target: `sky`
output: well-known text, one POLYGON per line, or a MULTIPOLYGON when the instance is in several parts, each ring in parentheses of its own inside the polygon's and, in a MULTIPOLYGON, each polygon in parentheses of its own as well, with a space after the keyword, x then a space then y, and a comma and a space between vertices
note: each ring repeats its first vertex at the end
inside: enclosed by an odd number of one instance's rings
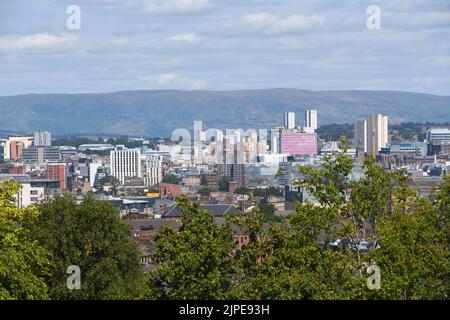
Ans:
POLYGON ((382 0, 372 1, 350 0, 83 0, 0 0, 0 96, 34 93, 84 93, 129 90, 181 89, 188 90, 229 90, 279 88, 296 88, 314 90, 391 90, 419 92, 450 96, 450 0, 382 0), (66 11, 69 5, 77 5, 81 12, 79 29, 68 29, 67 20, 74 21, 66 11), (375 4, 380 10, 380 29, 368 29, 367 22, 371 15, 366 9, 375 4))

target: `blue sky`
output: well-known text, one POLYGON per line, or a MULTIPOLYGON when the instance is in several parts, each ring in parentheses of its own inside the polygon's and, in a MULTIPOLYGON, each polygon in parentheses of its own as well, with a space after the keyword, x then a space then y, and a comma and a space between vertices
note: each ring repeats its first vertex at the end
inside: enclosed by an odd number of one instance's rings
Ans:
POLYGON ((450 95, 450 0, 382 0, 378 1, 340 0, 164 0, 38 0, 0 0, 0 94, 106 92, 122 90, 161 89, 216 90, 252 89, 280 87, 319 90, 363 89, 368 90, 398 90, 450 95), (66 26, 66 7, 73 4, 81 8, 81 30, 68 30, 66 26), (381 30, 370 30, 366 27, 367 7, 374 4, 381 8, 381 30))

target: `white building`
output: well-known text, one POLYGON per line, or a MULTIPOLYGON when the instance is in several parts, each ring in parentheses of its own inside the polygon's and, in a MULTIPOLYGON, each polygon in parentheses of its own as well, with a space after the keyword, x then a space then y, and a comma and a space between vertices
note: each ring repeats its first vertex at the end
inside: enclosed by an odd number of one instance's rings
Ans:
POLYGON ((358 154, 360 153, 363 155, 368 152, 367 151, 367 121, 368 120, 364 119, 359 121, 355 124, 355 127, 354 146, 358 154))
POLYGON ((34 146, 51 146, 51 133, 47 131, 39 131, 41 130, 34 132, 34 146))
POLYGON ((295 113, 293 112, 288 112, 284 113, 284 126, 285 128, 290 130, 295 129, 295 113))
POLYGON ((382 150, 380 149, 385 147, 389 141, 388 132, 388 117, 381 114, 369 116, 367 128, 368 128, 367 137, 368 137, 368 141, 367 145, 368 153, 373 155, 373 149, 377 153, 382 150))
POLYGON ((355 140, 354 144, 356 149, 359 149, 359 152, 363 151, 368 154, 375 155, 383 148, 385 148, 389 142, 388 123, 388 117, 381 114, 375 115, 373 114, 365 120, 358 121, 355 127, 355 140))
POLYGON ((308 132, 308 131, 313 132, 316 130, 317 130, 318 126, 317 114, 318 114, 317 110, 315 110, 309 109, 311 110, 306 110, 305 115, 305 131, 308 132), (311 129, 306 129, 306 128, 310 128, 311 129))
POLYGON ((122 145, 118 145, 115 149, 110 151, 111 175, 115 177, 119 180, 121 184, 124 184, 127 177, 136 177, 141 178, 141 154, 140 149, 128 149, 122 145))
POLYGON ((19 208, 25 208, 32 204, 36 204, 43 200, 45 196, 45 188, 40 186, 38 187, 31 186, 31 183, 27 182, 23 182, 22 181, 21 186, 19 193, 14 196, 17 200, 17 204, 19 208))

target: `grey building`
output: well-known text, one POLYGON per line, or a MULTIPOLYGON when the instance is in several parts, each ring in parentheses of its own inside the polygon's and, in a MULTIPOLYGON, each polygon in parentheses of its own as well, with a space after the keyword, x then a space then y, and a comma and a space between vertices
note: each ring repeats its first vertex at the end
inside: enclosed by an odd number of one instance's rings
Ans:
POLYGON ((59 162, 61 157, 59 147, 45 146, 32 146, 23 150, 22 159, 24 163, 31 164, 42 164, 52 162, 59 162))

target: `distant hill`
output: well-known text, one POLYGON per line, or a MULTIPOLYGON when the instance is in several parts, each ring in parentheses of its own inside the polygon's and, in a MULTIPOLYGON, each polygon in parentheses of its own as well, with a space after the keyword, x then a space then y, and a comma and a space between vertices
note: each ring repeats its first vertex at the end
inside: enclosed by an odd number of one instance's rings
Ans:
POLYGON ((269 128, 282 124, 283 112, 292 111, 297 112, 297 123, 302 124, 304 110, 308 108, 318 109, 319 125, 334 123, 351 123, 374 112, 388 114, 391 123, 396 123, 409 121, 420 122, 430 121, 441 122, 450 120, 450 96, 439 96, 419 93, 384 91, 312 91, 296 89, 268 89, 264 90, 218 91, 188 91, 170 90, 148 91, 130 91, 94 94, 35 94, 0 97, 0 132, 31 132, 37 129, 45 129, 57 134, 116 134, 162 136, 167 136, 176 128, 192 129, 194 120, 203 120, 204 127, 221 129, 230 128, 269 128))

